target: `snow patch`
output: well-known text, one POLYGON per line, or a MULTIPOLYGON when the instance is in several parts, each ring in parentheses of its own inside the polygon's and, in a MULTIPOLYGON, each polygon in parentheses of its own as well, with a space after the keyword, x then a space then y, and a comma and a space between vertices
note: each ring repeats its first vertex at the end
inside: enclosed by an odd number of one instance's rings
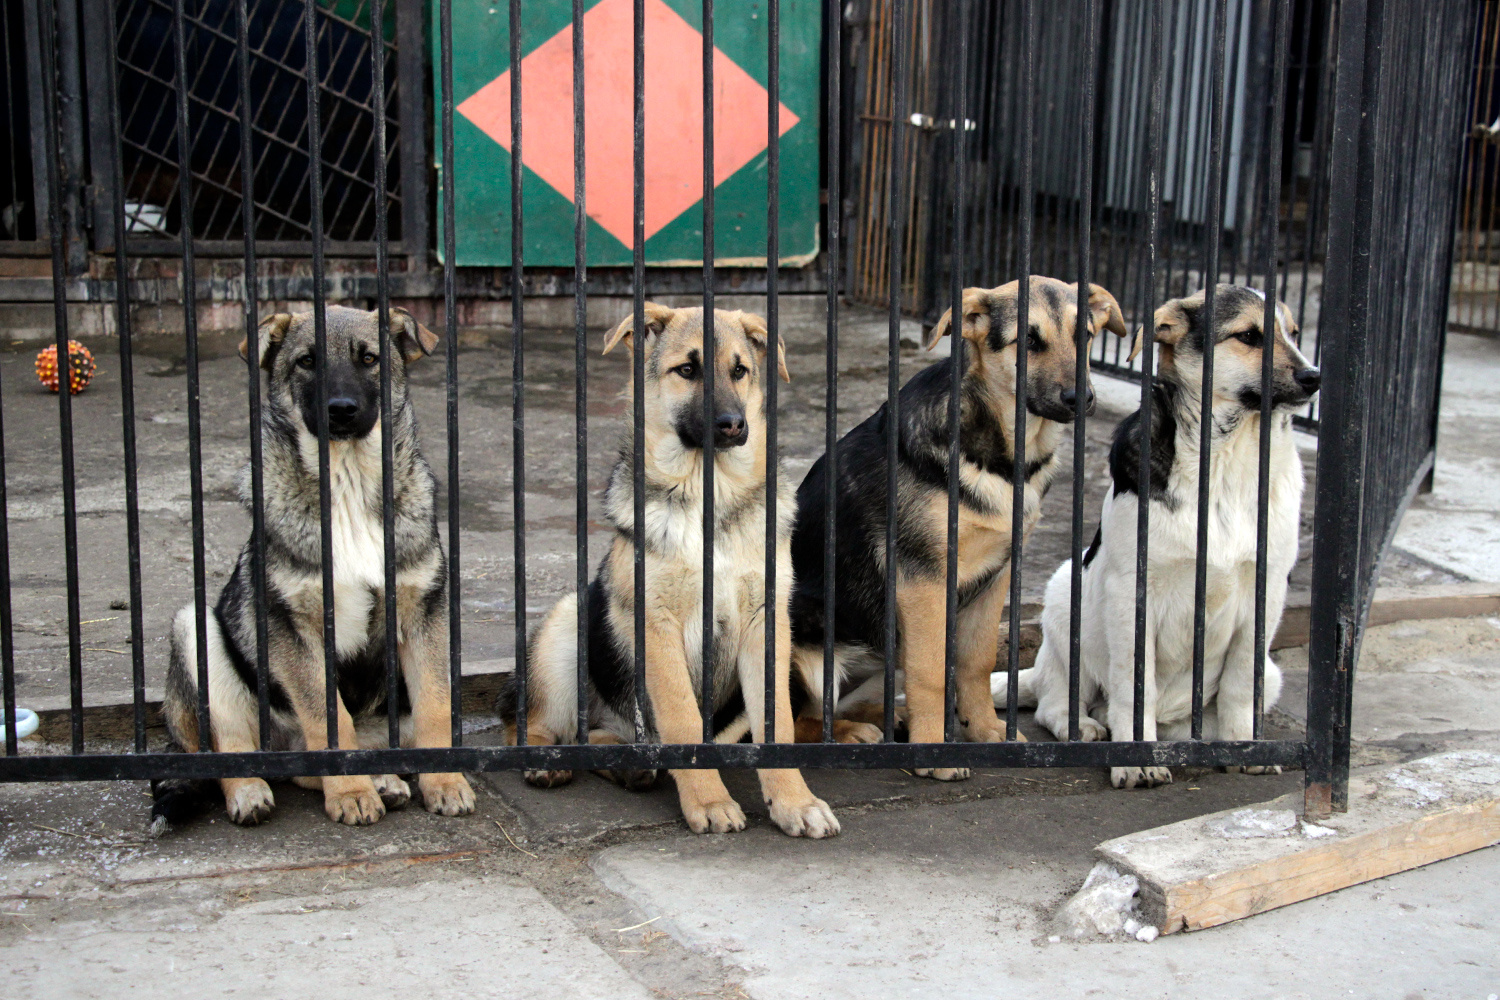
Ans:
POLYGON ((1159 935, 1158 927, 1140 921, 1136 896, 1139 890, 1138 880, 1134 875, 1122 874, 1110 865, 1099 861, 1089 873, 1082 888, 1061 907, 1055 919, 1057 933, 1047 939, 1054 942, 1065 938, 1078 939, 1093 936, 1113 937, 1124 935, 1149 943, 1159 935))
POLYGON ((1205 833, 1227 839, 1242 839, 1280 837, 1288 836, 1294 832, 1299 821, 1295 811, 1246 808, 1235 811, 1226 816, 1210 819, 1205 824, 1205 833))

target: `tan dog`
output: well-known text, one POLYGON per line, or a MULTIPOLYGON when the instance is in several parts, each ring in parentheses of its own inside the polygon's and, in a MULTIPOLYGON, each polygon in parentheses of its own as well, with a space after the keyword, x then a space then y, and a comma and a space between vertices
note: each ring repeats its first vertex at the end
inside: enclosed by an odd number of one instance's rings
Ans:
MULTIPOLYGON (((991 703, 990 676, 996 666, 999 623, 1010 583, 1017 345, 1027 348, 1025 530, 1028 534, 1038 520, 1040 503, 1059 466, 1056 451, 1063 425, 1075 418, 1077 286, 1046 277, 1031 278, 1026 329, 1018 331, 1018 281, 992 289, 966 288, 962 302, 965 369, 962 378, 956 695, 958 719, 969 741, 1003 741, 1006 732, 991 703)), ((887 439, 893 429, 885 406, 840 440, 836 474, 821 457, 799 487, 797 520, 792 546, 796 582, 792 605, 794 662, 811 694, 809 714, 821 714, 824 633, 824 519, 827 476, 836 475, 838 515, 834 636, 837 662, 836 692, 847 679, 859 685, 837 708, 848 718, 878 718, 883 701, 887 439)), ((916 374, 901 390, 899 400, 897 582, 898 665, 902 673, 911 742, 934 743, 943 740, 947 540, 948 409, 954 359, 950 357, 916 374)), ((1127 335, 1118 303, 1108 291, 1091 285, 1086 318, 1089 336, 1101 329, 1127 335)), ((944 780, 968 778, 968 768, 922 768, 916 773, 944 780)), ((926 339, 930 349, 950 329, 950 316, 946 312, 926 339)))
MULTIPOLYGON (((634 658, 634 545, 644 544, 646 567, 646 740, 693 744, 703 739, 698 696, 701 686, 703 444, 710 432, 715 442, 715 575, 716 661, 712 666, 716 733, 746 715, 754 741, 763 742, 766 489, 765 380, 787 376, 781 343, 772 362, 764 320, 741 312, 715 311, 715 421, 711 429, 703 423, 703 311, 645 305, 644 533, 635 532, 631 440, 627 435, 604 499, 616 536, 587 594, 590 742, 632 742, 636 702, 634 658)), ((578 600, 571 594, 558 602, 528 643, 527 742, 540 745, 572 740, 576 723, 578 600)), ((791 643, 787 607, 793 576, 788 544, 796 505, 786 476, 778 475, 778 545, 775 741, 792 742, 794 725, 788 689, 791 643)), ((828 805, 813 795, 795 768, 759 771, 772 820, 789 835, 819 838, 839 833, 839 825, 828 805)), ((742 830, 746 818, 714 769, 673 770, 683 815, 694 832, 742 830)), ((631 316, 606 335, 605 354, 623 341, 632 352, 638 348, 631 316)), ((627 772, 612 775, 628 788, 650 787, 657 773, 627 772)), ((571 780, 570 771, 528 773, 528 781, 545 787, 571 780)), ((518 712, 512 689, 502 694, 498 711, 512 721, 518 712)))

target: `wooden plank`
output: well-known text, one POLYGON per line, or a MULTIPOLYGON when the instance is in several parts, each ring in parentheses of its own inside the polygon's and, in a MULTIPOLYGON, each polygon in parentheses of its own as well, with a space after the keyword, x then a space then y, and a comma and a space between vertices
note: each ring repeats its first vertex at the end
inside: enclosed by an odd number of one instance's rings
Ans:
POLYGON ((1206 928, 1500 843, 1500 801, 1488 800, 1451 809, 1280 858, 1258 865, 1164 888, 1165 932, 1206 928))
MULTIPOLYGON (((1372 626, 1410 620, 1468 617, 1500 614, 1500 584, 1485 582, 1410 588, 1379 588, 1371 608, 1368 624, 1372 626)), ((1271 648, 1278 649, 1305 645, 1309 640, 1309 620, 1310 596, 1309 592, 1294 592, 1289 595, 1285 610, 1271 648)))
POLYGON ((1102 860, 1139 879, 1141 918, 1165 933, 1210 927, 1500 843, 1500 753, 1464 751, 1436 755, 1351 779, 1351 811, 1309 827, 1301 822, 1299 793, 1247 808, 1229 810, 1109 840, 1096 849, 1102 860))

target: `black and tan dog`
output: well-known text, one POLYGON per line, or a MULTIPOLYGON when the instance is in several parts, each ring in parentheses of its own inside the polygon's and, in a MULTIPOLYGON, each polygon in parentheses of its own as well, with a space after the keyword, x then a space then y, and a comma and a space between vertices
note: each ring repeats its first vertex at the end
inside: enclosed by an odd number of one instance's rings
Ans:
MULTIPOLYGON (((962 377, 958 592, 957 713, 969 741, 992 742, 1006 738, 990 698, 990 677, 997 659, 999 623, 1008 592, 1012 526, 1012 476, 1018 343, 1027 349, 1026 532, 1030 532, 1059 463, 1055 454, 1063 424, 1073 421, 1078 404, 1075 391, 1077 287, 1048 277, 1031 278, 1026 328, 1018 331, 1018 281, 992 289, 966 288, 962 298, 966 369, 962 377)), ((834 635, 838 673, 836 692, 847 680, 878 692, 885 657, 884 610, 888 435, 895 432, 884 406, 839 441, 835 471, 823 455, 800 484, 792 553, 796 580, 792 604, 794 663, 810 694, 811 711, 821 712, 825 622, 824 525, 827 476, 836 476, 837 502, 834 635)), ((948 414, 953 358, 919 371, 900 391, 897 485, 897 665, 903 674, 908 728, 912 743, 943 740, 947 529, 948 414)), ((1087 304, 1089 336, 1104 328, 1124 337, 1126 328, 1115 298, 1101 287, 1091 286, 1087 304)), ((968 768, 922 768, 917 773, 944 780, 967 778, 968 768)), ((928 336, 929 349, 949 330, 950 317, 946 312, 928 336)), ((845 702, 860 700, 865 693, 857 689, 845 702)))
MULTIPOLYGON (((382 433, 394 435, 394 512, 397 601, 403 746, 450 746, 446 561, 437 531, 434 476, 419 450, 416 421, 407 397, 406 365, 432 352, 438 338, 401 309, 391 309, 393 427, 380 426, 380 364, 377 316, 368 312, 331 306, 326 312, 327 404, 329 426, 339 747, 361 746, 356 722, 367 722, 385 744, 386 713, 384 558, 382 510, 382 433)), ((266 612, 272 750, 327 748, 314 325, 312 314, 276 314, 259 326, 260 365, 268 373, 263 428, 266 612)), ((251 576, 254 549, 248 541, 206 624, 211 746, 221 752, 253 751, 260 745, 256 685, 256 612, 251 576)), ((196 616, 190 605, 175 617, 163 712, 170 737, 180 750, 199 749, 196 616)), ((368 825, 411 797, 407 783, 394 774, 297 778, 303 787, 322 788, 327 816, 345 824, 368 825)), ((252 825, 268 818, 275 804, 272 789, 260 777, 220 780, 230 819, 252 825)), ((213 783, 173 780, 154 782, 153 824, 170 824, 199 811, 213 783)), ((445 815, 472 813, 475 796, 462 774, 420 774, 417 785, 427 810, 445 815)), ((245 475, 240 492, 249 506, 249 483, 245 475)))
MULTIPOLYGON (((700 742, 703 533, 703 444, 712 433, 715 450, 714 602, 717 625, 712 681, 718 729, 747 717, 753 739, 764 742, 765 545, 778 545, 775 741, 791 742, 794 729, 788 686, 791 642, 787 611, 793 565, 788 549, 796 502, 786 476, 777 476, 779 528, 775 540, 766 539, 766 452, 764 384, 777 375, 787 378, 782 344, 771 360, 766 326, 759 316, 719 310, 715 311, 715 420, 712 429, 703 424, 703 311, 646 304, 644 340, 638 345, 631 316, 606 335, 605 354, 620 342, 645 352, 645 532, 635 531, 631 444, 628 435, 611 475, 604 506, 617 534, 588 592, 588 698, 591 743, 632 742, 637 695, 634 664, 634 546, 644 545, 646 569, 646 739, 670 743, 700 742)), ((528 646, 527 739, 532 745, 571 742, 576 724, 578 604, 574 594, 560 600, 532 636, 528 646)), ((839 824, 827 804, 814 796, 795 768, 759 771, 772 820, 789 835, 819 838, 839 833, 839 824)), ((746 818, 715 770, 673 770, 683 816, 694 832, 740 830, 746 818)), ((568 781, 570 771, 528 773, 530 782, 547 787, 568 781)), ((656 773, 613 775, 631 788, 649 787, 656 773)), ((498 707, 502 717, 513 721, 518 710, 512 690, 502 693, 498 707)))

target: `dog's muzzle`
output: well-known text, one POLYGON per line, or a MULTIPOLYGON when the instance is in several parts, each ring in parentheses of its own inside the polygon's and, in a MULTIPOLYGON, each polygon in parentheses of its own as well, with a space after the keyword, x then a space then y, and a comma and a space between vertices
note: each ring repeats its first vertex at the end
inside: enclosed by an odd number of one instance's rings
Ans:
POLYGON ((345 439, 366 433, 369 428, 362 426, 365 422, 362 418, 361 406, 355 399, 345 396, 338 396, 328 400, 328 425, 330 438, 345 439))
POLYGON ((715 419, 715 434, 714 439, 716 448, 735 447, 745 444, 748 439, 748 426, 743 414, 737 413, 722 413, 715 419))

